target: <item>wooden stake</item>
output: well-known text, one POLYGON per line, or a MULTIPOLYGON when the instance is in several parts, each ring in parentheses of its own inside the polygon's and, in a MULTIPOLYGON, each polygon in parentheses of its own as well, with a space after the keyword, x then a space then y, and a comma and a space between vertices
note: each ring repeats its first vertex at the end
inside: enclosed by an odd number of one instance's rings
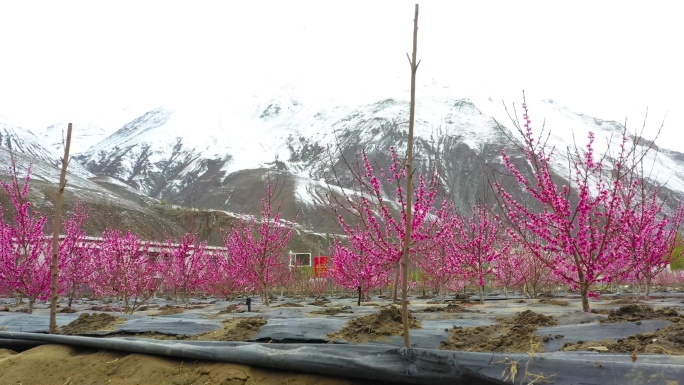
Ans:
POLYGON ((405 347, 410 349, 409 321, 408 312, 408 278, 409 256, 411 234, 413 181, 412 183, 413 172, 412 168, 413 154, 413 136, 415 116, 415 96, 416 74, 419 62, 416 62, 419 5, 415 4, 415 11, 413 37, 413 51, 409 61, 411 68, 411 94, 407 151, 406 168, 407 176, 406 197, 406 221, 405 236, 401 261, 402 279, 402 317, 404 340, 405 347))
POLYGON ((57 292, 58 286, 58 278, 59 274, 58 265, 59 237, 62 211, 63 195, 66 184, 66 173, 69 160, 69 154, 72 130, 72 123, 69 123, 68 126, 66 143, 62 160, 62 166, 58 190, 57 193, 53 229, 53 252, 51 262, 51 292, 50 315, 50 321, 49 330, 50 334, 56 334, 58 331, 58 326, 56 320, 56 305, 58 298, 57 292))

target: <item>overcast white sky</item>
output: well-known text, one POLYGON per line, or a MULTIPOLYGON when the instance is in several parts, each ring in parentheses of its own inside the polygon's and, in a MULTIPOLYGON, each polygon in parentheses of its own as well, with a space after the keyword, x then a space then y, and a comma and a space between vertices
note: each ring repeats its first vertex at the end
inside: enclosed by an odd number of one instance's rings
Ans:
MULTIPOLYGON (((410 82, 406 53, 410 51, 414 1, 137 1, 7 1, 0 3, 0 114, 19 124, 34 127, 67 117, 78 122, 126 106, 153 105, 187 100, 216 102, 267 89, 268 84, 293 83, 310 97, 358 99, 390 96, 410 82)), ((422 61, 418 74, 419 85, 433 82, 449 86, 464 97, 472 90, 517 102, 523 88, 531 99, 551 98, 573 110, 602 118, 640 122, 648 105, 654 127, 668 114, 663 139, 678 140, 677 132, 684 132, 684 86, 682 41, 684 26, 674 1, 420 1, 419 57, 422 61)))

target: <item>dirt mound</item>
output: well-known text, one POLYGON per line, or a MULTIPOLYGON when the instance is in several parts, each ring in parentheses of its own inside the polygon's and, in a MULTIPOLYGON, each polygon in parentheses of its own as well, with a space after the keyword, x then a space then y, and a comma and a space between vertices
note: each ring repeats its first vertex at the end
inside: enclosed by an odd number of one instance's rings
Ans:
POLYGON ((555 326, 558 324, 553 316, 548 316, 538 313, 536 313, 530 310, 526 310, 513 317, 503 318, 505 317, 497 317, 496 319, 500 324, 507 325, 522 325, 545 326, 555 326))
POLYGON ((13 355, 17 354, 17 353, 11 350, 7 349, 0 349, 0 360, 2 360, 4 358, 9 357, 13 355))
POLYGON ((159 312, 151 315, 154 316, 163 316, 179 314, 185 312, 186 310, 207 308, 207 304, 197 304, 195 305, 186 305, 182 306, 170 305, 166 305, 159 308, 159 312))
POLYGON ((160 308, 159 307, 159 312, 151 315, 156 316, 162 316, 178 314, 183 313, 186 309, 178 306, 175 306, 167 305, 160 308))
POLYGON ((192 340, 217 341, 241 341, 250 340, 254 338, 258 332, 261 326, 265 325, 267 321, 261 317, 246 317, 242 318, 234 318, 226 320, 222 322, 222 328, 216 331, 206 333, 190 338, 192 340))
POLYGON ((662 309, 654 310, 651 306, 640 304, 629 304, 631 305, 622 306, 617 310, 611 310, 608 314, 608 318, 599 322, 606 323, 629 322, 652 319, 660 319, 669 320, 677 323, 681 318, 676 310, 672 309, 662 309))
POLYGON ((513 317, 505 318, 497 317, 498 325, 485 326, 466 328, 456 327, 450 331, 449 339, 440 343, 439 349, 446 350, 454 350, 480 352, 542 352, 541 343, 546 341, 551 337, 543 337, 535 334, 537 326, 552 326, 557 325, 557 321, 552 317, 527 310, 513 317))
POLYGON ((188 340, 192 338, 184 334, 172 334, 153 332, 140 332, 118 331, 107 335, 104 337, 111 338, 128 337, 145 338, 159 340, 188 340))
MULTIPOLYGON (((245 306, 246 305, 236 304, 231 304, 226 307, 226 309, 222 310, 215 314, 207 316, 207 318, 215 318, 222 314, 243 313, 246 311, 242 309, 241 310, 241 306, 245 306)), ((257 312, 255 311, 253 310, 253 312, 257 312)))
POLYGON ((570 304, 568 301, 564 300, 553 299, 547 298, 543 298, 537 303, 540 304, 557 306, 561 306, 566 307, 564 306, 569 306, 570 304))
POLYGON ((446 306, 431 306, 416 312, 425 313, 443 312, 452 313, 460 313, 473 312, 458 304, 450 303, 446 306))
MULTIPOLYGON (((381 340, 391 335, 403 336, 402 317, 400 307, 391 306, 386 308, 381 309, 378 313, 350 320, 341 330, 335 333, 327 334, 331 341, 341 339, 353 342, 366 342, 374 340, 381 340)), ((422 328, 421 323, 409 311, 409 324, 410 328, 422 328)))
POLYGON ((449 339, 440 343, 439 350, 454 350, 476 352, 537 352, 541 351, 541 342, 549 338, 535 335, 536 327, 532 325, 513 325, 509 326, 497 325, 485 326, 466 328, 457 327, 451 330, 449 339))
POLYGON ((309 303, 309 305, 322 307, 325 306, 330 303, 330 300, 328 299, 320 299, 313 302, 309 303))
POLYGON ((273 306, 274 308, 281 307, 303 307, 304 305, 296 303, 291 302, 288 302, 273 306))
POLYGON ((126 318, 119 317, 104 313, 83 313, 78 318, 62 328, 62 333, 64 334, 71 335, 86 334, 90 332, 106 330, 113 330, 113 326, 124 322, 126 318))
POLYGON ((44 345, 17 354, 7 350, 0 350, 0 383, 32 385, 45 384, 101 384, 105 383, 113 385, 136 384, 199 384, 216 385, 220 384, 265 385, 277 385, 281 384, 298 385, 310 384, 335 385, 370 384, 375 382, 337 378, 326 376, 260 368, 228 363, 160 357, 147 355, 86 349, 57 345, 44 345))
POLYGON ((627 353, 646 353, 663 354, 684 355, 684 322, 678 322, 656 331, 630 336, 626 338, 614 341, 610 340, 584 342, 583 340, 573 344, 569 343, 564 346, 562 350, 573 351, 581 351, 592 350, 602 352, 627 353))
POLYGON ((622 298, 610 302, 609 304, 614 305, 620 305, 637 304, 641 304, 644 302, 634 299, 636 298, 622 298))
POLYGON ((311 311, 310 314, 330 315, 343 314, 350 314, 354 312, 350 310, 352 308, 348 306, 343 307, 339 306, 337 307, 333 307, 322 310, 311 311))
POLYGON ((122 308, 118 307, 114 307, 107 305, 100 306, 99 304, 88 309, 89 310, 103 312, 122 312, 123 310, 122 308))

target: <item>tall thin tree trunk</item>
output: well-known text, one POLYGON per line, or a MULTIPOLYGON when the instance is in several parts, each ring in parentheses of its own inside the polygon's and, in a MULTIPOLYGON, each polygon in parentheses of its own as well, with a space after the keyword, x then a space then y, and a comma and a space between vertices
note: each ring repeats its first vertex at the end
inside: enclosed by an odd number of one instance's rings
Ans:
POLYGON ((59 237, 64 189, 66 185, 66 173, 69 160, 69 154, 72 129, 72 125, 70 122, 68 125, 66 142, 64 150, 64 155, 62 159, 62 166, 56 200, 55 212, 53 230, 53 253, 51 261, 51 294, 49 331, 52 335, 58 333, 58 326, 56 320, 56 306, 58 298, 57 292, 58 286, 58 279, 59 271, 58 265, 59 237))
POLYGON ((268 287, 264 284, 262 284, 263 290, 263 297, 264 305, 268 307, 269 305, 270 307, 269 296, 269 292, 268 287))
POLYGON ((393 304, 397 304, 398 302, 398 291, 400 274, 401 266, 401 260, 402 259, 398 260, 396 265, 394 281, 392 299, 393 304))
POLYGON ((582 306, 584 312, 590 312, 590 307, 588 297, 588 286, 585 282, 580 285, 580 291, 582 306))
POLYGON ((419 5, 415 4, 415 10, 413 36, 413 48, 412 55, 409 59, 411 70, 411 94, 407 150, 406 169, 407 176, 406 197, 406 225, 405 236, 401 261, 402 279, 402 317, 404 340, 405 347, 410 348, 409 324, 408 311, 408 278, 409 256, 411 236, 413 182, 412 184, 413 172, 412 166, 413 158, 413 136, 415 116, 415 100, 416 74, 419 62, 416 62, 419 5))

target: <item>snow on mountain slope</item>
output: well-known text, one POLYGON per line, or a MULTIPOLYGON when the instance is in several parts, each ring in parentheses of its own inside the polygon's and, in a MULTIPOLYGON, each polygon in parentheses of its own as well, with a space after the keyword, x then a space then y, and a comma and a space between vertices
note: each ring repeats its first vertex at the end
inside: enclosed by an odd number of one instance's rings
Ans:
POLYGON ((77 154, 83 152, 106 138, 128 123, 146 112, 150 109, 143 106, 133 107, 129 106, 124 108, 110 110, 106 112, 86 110, 73 117, 66 118, 55 122, 44 128, 32 128, 36 135, 44 146, 58 153, 63 153, 63 142, 66 135, 67 127, 69 122, 73 123, 71 147, 71 154, 77 154))
MULTIPOLYGON (((105 201, 111 204, 115 204, 120 207, 132 209, 140 209, 139 205, 113 193, 107 189, 88 179, 77 175, 77 173, 70 171, 67 177, 67 182, 66 191, 85 202, 100 201, 105 201)), ((14 153, 13 155, 16 161, 16 167, 20 178, 23 178, 27 173, 30 166, 32 183, 41 182, 55 185, 59 182, 61 170, 42 160, 30 155, 23 153, 14 153)), ((9 151, 5 148, 0 148, 0 164, 8 166, 11 162, 11 156, 9 151)), ((41 194, 42 201, 37 203, 41 205, 51 205, 50 194, 41 194)), ((0 172, 0 178, 7 179, 9 175, 9 170, 3 169, 0 172)), ((92 175, 88 173, 86 177, 92 175)))
POLYGON ((34 134, 29 131, 13 125, 0 116, 0 146, 10 149, 14 152, 21 153, 45 160, 49 160, 54 159, 54 153, 40 145, 39 139, 34 134))
MULTIPOLYGON (((268 93, 246 94, 237 99, 206 101, 200 99, 166 104, 132 117, 115 129, 93 124, 93 135, 80 138, 83 143, 98 141, 75 157, 95 175, 122 183, 139 193, 173 203, 241 212, 247 199, 259 199, 253 190, 235 195, 230 183, 249 183, 262 177, 265 169, 285 170, 292 177, 291 200, 304 212, 326 203, 327 183, 335 183, 332 170, 337 172, 343 186, 348 186, 350 175, 339 154, 352 161, 360 149, 365 149, 374 163, 387 164, 387 149, 394 145, 401 154, 406 148, 409 109, 408 92, 395 93, 401 97, 383 98, 369 102, 333 102, 299 94, 295 87, 271 88, 268 93)), ((457 205, 465 209, 486 194, 484 183, 493 176, 492 170, 501 167, 499 150, 516 151, 508 139, 512 125, 501 100, 478 94, 429 85, 419 89, 416 113, 416 165, 419 170, 428 170, 432 157, 439 155, 442 163, 443 187, 463 202, 457 205)), ((559 175, 568 176, 566 149, 575 142, 582 148, 586 145, 588 130, 596 134, 595 148, 598 153, 604 152, 609 142, 615 150, 622 134, 622 126, 616 122, 606 121, 573 112, 549 100, 528 100, 533 125, 537 133, 543 125, 550 131, 549 144, 556 149, 555 168, 559 175)), ((648 161, 655 164, 653 176, 660 183, 684 196, 684 154, 669 150, 649 153, 648 161)), ((43 133, 46 138, 60 130, 57 125, 43 133)), ((517 157, 516 161, 523 165, 524 159, 517 157)))
MULTIPOLYGON (((40 139, 30 131, 14 125, 8 122, 0 115, 0 147, 17 154, 22 154, 30 160, 33 159, 34 162, 44 162, 53 166, 57 169, 61 168, 61 156, 63 155, 43 146, 40 139)), ((72 174, 82 178, 92 177, 93 175, 80 164, 75 161, 70 163, 69 169, 72 174)), ((3 174, 8 170, 2 170, 3 174)))
MULTIPOLYGON (((527 101, 534 131, 538 135, 544 129, 544 139, 548 139, 547 145, 554 149, 553 167, 562 175, 568 176, 568 150, 573 151, 575 145, 584 151, 589 140, 589 132, 593 133, 595 137, 593 146, 595 154, 599 156, 607 152, 609 155, 616 156, 625 133, 631 141, 641 128, 628 127, 627 132, 622 124, 614 121, 607 121, 574 112, 556 103, 552 100, 527 101)), ((665 185, 670 189, 684 193, 684 164, 680 161, 684 154, 664 148, 660 148, 656 145, 648 151, 644 161, 644 170, 653 170, 649 177, 654 180, 660 185, 665 185)), ((512 127, 511 121, 501 103, 494 103, 487 101, 480 104, 502 124, 512 127)), ((516 103, 518 117, 522 122, 522 111, 520 103, 516 103)), ((646 149, 643 144, 638 152, 646 149)), ((511 107, 508 112, 514 113, 511 107)), ((645 145, 651 143, 646 140, 645 145)))

